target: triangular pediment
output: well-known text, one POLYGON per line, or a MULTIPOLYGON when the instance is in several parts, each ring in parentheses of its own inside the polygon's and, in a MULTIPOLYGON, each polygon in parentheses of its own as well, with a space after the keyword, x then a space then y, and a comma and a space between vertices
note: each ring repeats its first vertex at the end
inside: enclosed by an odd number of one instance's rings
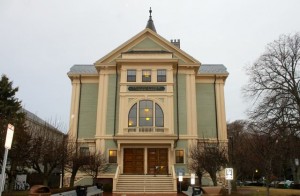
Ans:
POLYGON ((179 48, 177 47, 167 40, 159 35, 155 32, 147 28, 146 29, 142 31, 138 34, 133 37, 97 61, 95 63, 96 66, 107 65, 115 64, 116 60, 116 59, 120 58, 122 53, 127 53, 133 51, 161 51, 173 53, 173 57, 179 59, 179 63, 184 64, 196 65, 200 65, 200 62, 189 55, 179 48))
POLYGON ((133 46, 130 50, 137 50, 135 51, 142 50, 154 50, 152 51, 159 50, 165 50, 166 52, 166 48, 162 47, 163 46, 157 43, 152 39, 148 37, 146 37, 146 38, 137 44, 133 46))

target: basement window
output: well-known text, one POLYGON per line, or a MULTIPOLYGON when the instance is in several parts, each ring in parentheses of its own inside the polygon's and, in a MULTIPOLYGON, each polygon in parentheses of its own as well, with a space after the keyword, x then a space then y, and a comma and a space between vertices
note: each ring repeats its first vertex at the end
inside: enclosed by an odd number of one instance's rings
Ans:
POLYGON ((117 150, 109 150, 109 163, 117 163, 117 150))
POLYGON ((79 151, 81 156, 89 156, 90 154, 89 147, 80 147, 80 151, 79 151))
POLYGON ((184 151, 182 150, 177 150, 175 151, 176 163, 184 163, 184 151))

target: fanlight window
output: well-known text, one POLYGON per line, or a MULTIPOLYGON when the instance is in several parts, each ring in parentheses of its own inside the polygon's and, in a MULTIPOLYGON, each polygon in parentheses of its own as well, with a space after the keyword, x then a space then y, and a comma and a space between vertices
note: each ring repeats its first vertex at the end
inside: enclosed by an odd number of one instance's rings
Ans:
POLYGON ((128 114, 128 127, 164 127, 164 115, 162 110, 160 106, 156 103, 150 100, 142 100, 132 106, 128 114))

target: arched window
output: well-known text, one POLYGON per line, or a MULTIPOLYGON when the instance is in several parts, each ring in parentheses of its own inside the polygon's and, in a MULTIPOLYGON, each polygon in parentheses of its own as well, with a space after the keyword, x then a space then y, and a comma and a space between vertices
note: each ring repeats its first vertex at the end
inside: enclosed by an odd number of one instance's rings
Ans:
POLYGON ((137 104, 134 104, 131 108, 128 115, 128 127, 136 127, 137 125, 137 104))
POLYGON ((129 111, 128 116, 128 127, 164 127, 164 115, 163 111, 160 106, 156 103, 150 100, 141 100, 133 105, 129 111))

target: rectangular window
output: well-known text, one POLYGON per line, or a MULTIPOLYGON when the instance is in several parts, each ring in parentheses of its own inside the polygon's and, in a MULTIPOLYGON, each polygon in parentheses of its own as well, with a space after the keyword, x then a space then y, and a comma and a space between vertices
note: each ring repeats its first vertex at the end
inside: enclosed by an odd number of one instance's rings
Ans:
POLYGON ((151 82, 151 70, 142 70, 142 82, 151 82))
POLYGON ((164 69, 161 69, 157 70, 157 82, 166 82, 166 70, 164 69))
POLYGON ((136 70, 127 70, 127 82, 136 82, 136 70))
POLYGON ((182 150, 176 150, 175 154, 176 152, 176 163, 184 163, 184 151, 182 150))
POLYGON ((90 154, 89 147, 80 147, 80 155, 83 156, 89 156, 90 154))
POLYGON ((117 150, 109 150, 109 163, 117 163, 117 150))

